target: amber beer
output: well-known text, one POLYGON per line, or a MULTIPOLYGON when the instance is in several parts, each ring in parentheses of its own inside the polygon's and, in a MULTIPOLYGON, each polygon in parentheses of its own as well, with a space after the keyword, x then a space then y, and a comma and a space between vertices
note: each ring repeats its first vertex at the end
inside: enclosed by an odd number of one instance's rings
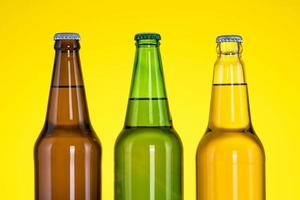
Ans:
POLYGON ((54 36, 55 42, 55 60, 49 100, 46 121, 43 129, 39 137, 36 142, 34 151, 35 167, 35 200, 100 200, 100 176, 101 154, 101 146, 97 137, 91 125, 89 118, 80 63, 79 54, 80 45, 79 44, 80 35, 73 33, 59 33, 54 36))

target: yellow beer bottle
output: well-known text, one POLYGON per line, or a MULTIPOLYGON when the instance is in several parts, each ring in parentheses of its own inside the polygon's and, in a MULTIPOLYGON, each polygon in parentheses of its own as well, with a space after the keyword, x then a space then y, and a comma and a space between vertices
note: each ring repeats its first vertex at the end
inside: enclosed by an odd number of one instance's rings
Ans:
POLYGON ((243 63, 241 59, 242 45, 242 37, 235 35, 224 35, 217 37, 217 49, 218 57, 214 67, 213 84, 212 89, 210 113, 209 121, 207 130, 199 144, 197 151, 196 161, 197 183, 197 200, 265 200, 265 156, 262 144, 254 131, 251 123, 248 99, 247 85, 244 72, 243 63))

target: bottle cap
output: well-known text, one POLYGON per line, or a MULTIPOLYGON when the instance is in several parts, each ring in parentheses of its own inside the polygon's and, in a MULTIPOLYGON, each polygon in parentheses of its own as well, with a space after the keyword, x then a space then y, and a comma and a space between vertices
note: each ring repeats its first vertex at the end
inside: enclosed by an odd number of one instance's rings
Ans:
POLYGON ((134 38, 135 40, 150 39, 160 40, 161 38, 160 34, 156 33, 139 33, 137 34, 136 34, 134 38))
POLYGON ((76 33, 57 33, 54 35, 54 39, 55 41, 58 40, 80 40, 80 35, 76 33))
POLYGON ((242 37, 238 35, 220 35, 222 36, 218 36, 216 39, 216 43, 227 42, 237 42, 242 43, 243 41, 242 37))

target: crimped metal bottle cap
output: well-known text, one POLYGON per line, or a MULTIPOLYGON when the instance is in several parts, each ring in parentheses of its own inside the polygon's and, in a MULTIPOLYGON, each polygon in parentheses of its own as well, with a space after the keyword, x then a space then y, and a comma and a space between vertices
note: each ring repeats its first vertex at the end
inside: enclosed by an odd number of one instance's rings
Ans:
POLYGON ((161 38, 160 34, 156 33, 139 33, 137 34, 136 34, 134 38, 135 40, 150 39, 160 40, 161 38))
POLYGON ((80 40, 80 35, 77 33, 56 33, 54 36, 54 40, 80 40))
POLYGON ((237 42, 242 43, 243 41, 242 37, 238 35, 220 35, 222 36, 218 36, 216 39, 216 43, 227 42, 237 42))

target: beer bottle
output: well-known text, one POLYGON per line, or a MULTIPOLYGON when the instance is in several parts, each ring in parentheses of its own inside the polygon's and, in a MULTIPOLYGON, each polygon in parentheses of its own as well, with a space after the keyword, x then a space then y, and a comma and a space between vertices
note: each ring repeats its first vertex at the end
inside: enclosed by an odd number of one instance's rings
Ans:
POLYGON ((196 157, 197 179, 197 200, 265 200, 265 166, 264 168, 265 159, 264 150, 262 144, 254 131, 251 123, 248 99, 247 84, 245 78, 243 64, 241 59, 242 47, 242 37, 235 35, 226 35, 217 37, 217 49, 218 57, 214 69, 210 114, 208 126, 207 130, 199 144, 196 157))
POLYGON ((124 128, 117 139, 115 146, 115 200, 182 200, 182 145, 180 139, 175 131, 173 127, 168 105, 168 101, 164 84, 164 79, 159 46, 160 35, 153 33, 145 33, 135 35, 136 45, 136 53, 130 94, 124 128))
POLYGON ((46 120, 44 127, 39 137, 36 142, 34 151, 35 165, 35 200, 100 200, 100 179, 101 147, 99 141, 91 125, 89 118, 82 75, 79 57, 79 35, 75 33, 59 33, 54 35, 55 43, 55 60, 46 120))

